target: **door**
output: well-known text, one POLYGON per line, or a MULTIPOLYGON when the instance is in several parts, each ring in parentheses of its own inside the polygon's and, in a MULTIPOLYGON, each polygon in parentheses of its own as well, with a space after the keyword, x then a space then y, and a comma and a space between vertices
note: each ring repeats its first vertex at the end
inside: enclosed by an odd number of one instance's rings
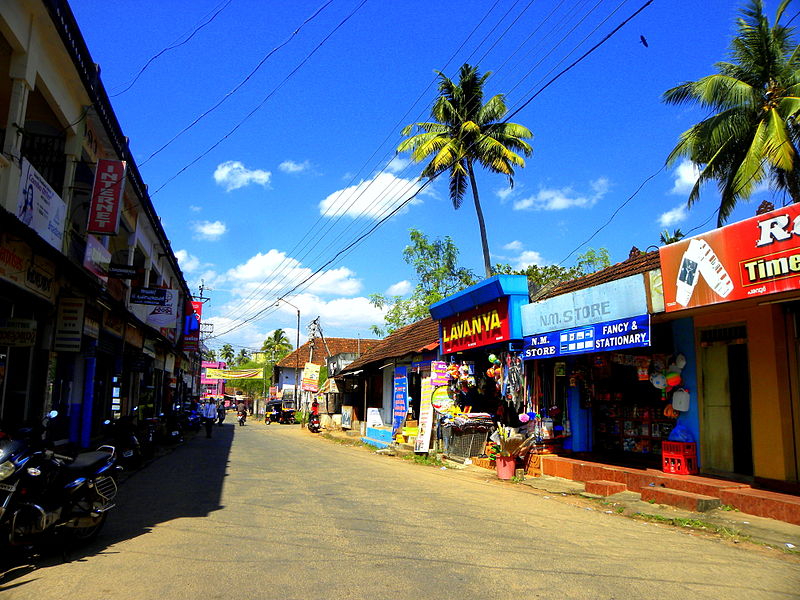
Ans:
POLYGON ((701 360, 703 396, 701 438, 701 463, 704 471, 751 476, 753 471, 751 428, 750 387, 748 353, 745 326, 706 330, 701 332, 701 360))

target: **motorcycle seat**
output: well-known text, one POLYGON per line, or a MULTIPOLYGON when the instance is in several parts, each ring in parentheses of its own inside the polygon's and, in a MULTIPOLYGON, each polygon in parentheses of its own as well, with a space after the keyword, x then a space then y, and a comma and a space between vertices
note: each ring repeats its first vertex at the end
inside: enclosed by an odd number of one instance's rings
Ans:
POLYGON ((92 451, 78 454, 74 461, 66 465, 66 469, 70 471, 82 471, 96 468, 108 461, 111 455, 107 452, 101 451, 92 451))

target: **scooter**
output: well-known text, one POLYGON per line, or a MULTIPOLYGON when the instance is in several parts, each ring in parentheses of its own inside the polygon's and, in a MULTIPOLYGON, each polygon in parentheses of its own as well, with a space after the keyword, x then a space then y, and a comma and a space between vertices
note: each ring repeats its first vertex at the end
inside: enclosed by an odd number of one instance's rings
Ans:
POLYGON ((313 433, 319 433, 321 430, 321 425, 320 416, 317 414, 310 414, 309 421, 307 426, 309 431, 313 433))
POLYGON ((142 448, 136 433, 136 427, 131 417, 126 416, 113 420, 106 420, 104 423, 107 430, 106 438, 109 444, 115 448, 120 465, 127 470, 132 470, 141 467, 144 459, 142 448))
POLYGON ((28 432, 18 432, 12 436, 7 432, 0 432, 0 544, 15 546, 32 546, 50 536, 60 533, 69 534, 73 540, 88 541, 98 534, 115 502, 117 491, 116 475, 118 469, 116 451, 113 446, 101 446, 97 451, 81 453, 74 457, 59 454, 46 447, 46 423, 59 414, 53 410, 44 421, 45 432, 38 440, 28 432))
POLYGON ((240 426, 244 426, 246 421, 246 411, 240 411, 236 414, 238 414, 238 422, 240 426))

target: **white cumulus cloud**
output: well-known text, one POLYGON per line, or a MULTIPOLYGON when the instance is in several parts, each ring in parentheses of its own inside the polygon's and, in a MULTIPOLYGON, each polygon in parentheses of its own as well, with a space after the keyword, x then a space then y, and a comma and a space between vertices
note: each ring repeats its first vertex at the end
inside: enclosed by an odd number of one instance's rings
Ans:
POLYGON ((181 270, 185 273, 190 273, 201 267, 200 259, 190 253, 182 248, 174 253, 179 263, 181 270))
MULTIPOLYGON (((355 218, 363 216, 375 219, 380 219, 399 206, 421 188, 421 183, 416 180, 399 178, 390 173, 384 172, 369 180, 364 181, 331 194, 319 203, 320 212, 323 216, 334 217, 341 215, 346 215, 355 218)), ((416 197, 408 203, 413 204, 420 202, 416 197)))
POLYGON ((231 191, 252 184, 258 184, 266 187, 269 183, 271 178, 271 172, 258 169, 253 170, 246 168, 242 162, 238 161, 227 161, 218 165, 213 175, 216 183, 224 187, 226 191, 231 191))
POLYGON ((390 172, 395 174, 399 173, 405 169, 411 163, 410 159, 397 155, 387 164, 386 169, 390 172))
POLYGON ((412 289, 412 284, 407 280, 403 280, 393 284, 386 290, 385 294, 388 296, 403 296, 409 293, 412 289))
POLYGON ((529 210, 534 211, 545 210, 550 211, 563 210, 575 207, 582 208, 590 208, 605 196, 609 188, 609 182, 607 178, 600 178, 590 182, 591 193, 585 194, 576 193, 571 187, 561 188, 542 188, 534 195, 514 201, 513 206, 514 210, 529 210))
POLYGON ((197 239, 212 241, 218 240, 221 236, 225 234, 227 230, 227 226, 222 221, 203 221, 201 222, 195 222, 192 226, 195 233, 194 237, 197 239))
POLYGON ((517 251, 522 250, 523 246, 522 242, 518 240, 513 240, 515 241, 510 242, 503 246, 503 250, 513 251, 517 251))
POLYGON ((535 265, 541 266, 545 264, 545 262, 540 252, 531 250, 526 250, 521 252, 519 256, 514 261, 514 266, 518 269, 525 269, 530 266, 535 265))
POLYGON ((300 163, 290 160, 286 160, 281 163, 278 168, 282 171, 289 174, 297 174, 306 171, 311 167, 309 161, 305 161, 300 163))
POLYGON ((696 183, 700 173, 699 169, 690 160, 683 160, 674 171, 674 183, 673 187, 670 191, 671 194, 682 195, 687 195, 696 183))
POLYGON ((669 227, 684 221, 688 216, 688 210, 687 205, 683 203, 668 211, 661 214, 658 219, 659 225, 663 227, 669 227))

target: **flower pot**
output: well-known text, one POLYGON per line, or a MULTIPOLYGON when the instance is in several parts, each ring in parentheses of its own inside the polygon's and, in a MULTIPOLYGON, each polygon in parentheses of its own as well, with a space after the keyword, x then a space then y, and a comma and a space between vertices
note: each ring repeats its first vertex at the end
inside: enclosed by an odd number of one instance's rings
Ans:
POLYGON ((505 456, 496 456, 496 472, 499 479, 508 480, 513 478, 515 474, 516 461, 515 457, 505 456))

